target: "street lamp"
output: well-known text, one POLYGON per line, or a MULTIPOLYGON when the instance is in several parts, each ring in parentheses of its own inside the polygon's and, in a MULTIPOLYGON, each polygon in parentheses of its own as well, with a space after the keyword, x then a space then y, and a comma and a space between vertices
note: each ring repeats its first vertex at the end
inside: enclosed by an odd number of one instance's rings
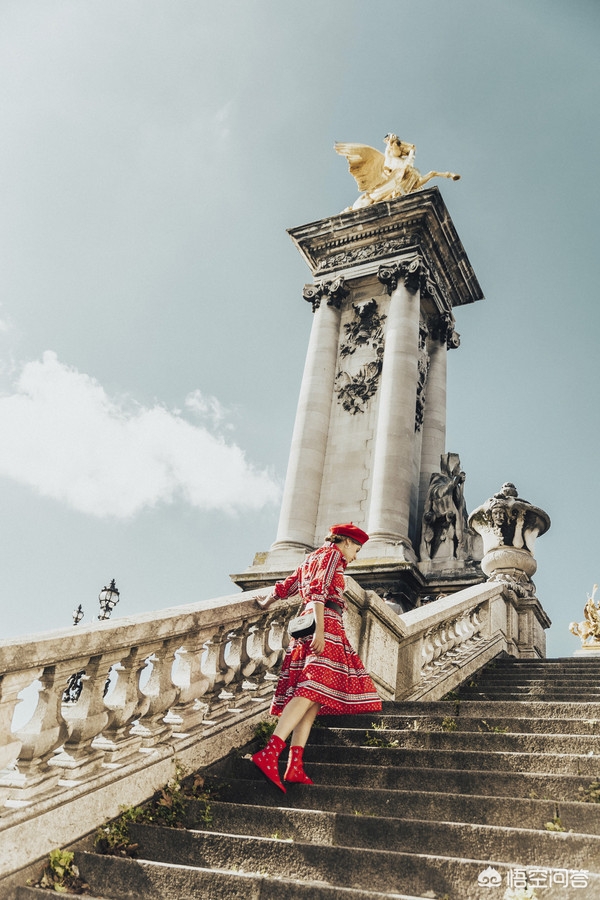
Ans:
POLYGON ((72 616, 74 625, 78 625, 84 616, 83 608, 80 603, 77 608, 73 612, 72 616))
POLYGON ((101 609, 101 613, 98 615, 98 619, 103 620, 109 619, 114 608, 119 601, 120 593, 115 584, 115 580, 112 579, 109 587, 104 587, 99 595, 99 601, 101 609))

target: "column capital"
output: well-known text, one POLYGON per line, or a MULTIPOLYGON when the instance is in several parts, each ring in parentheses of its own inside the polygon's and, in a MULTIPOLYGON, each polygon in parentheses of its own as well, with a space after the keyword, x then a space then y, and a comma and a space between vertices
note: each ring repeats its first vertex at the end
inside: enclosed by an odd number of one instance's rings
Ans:
POLYGON ((387 292, 391 295, 401 280, 409 292, 413 294, 418 290, 429 296, 436 289, 430 272, 421 256, 416 256, 408 261, 401 261, 384 264, 379 267, 377 275, 379 281, 385 285, 387 292))
POLYGON ((320 307, 322 298, 326 298, 327 305, 340 310, 343 301, 349 294, 350 292, 343 277, 339 277, 335 279, 314 284, 306 284, 303 289, 303 297, 306 301, 311 303, 313 314, 320 307))
POLYGON ((431 339, 435 341, 439 341, 446 344, 447 349, 457 349, 460 345, 460 335, 455 330, 455 319, 451 312, 447 311, 429 317, 427 321, 427 325, 431 339))

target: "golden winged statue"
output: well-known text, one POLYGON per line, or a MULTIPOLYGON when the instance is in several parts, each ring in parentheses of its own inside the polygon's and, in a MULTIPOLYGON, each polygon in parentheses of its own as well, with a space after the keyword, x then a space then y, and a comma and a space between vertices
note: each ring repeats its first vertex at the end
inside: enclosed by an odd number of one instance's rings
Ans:
POLYGON ((594 601, 598 586, 594 584, 592 595, 587 594, 587 602, 584 608, 584 619, 581 623, 571 622, 568 629, 575 635, 580 637, 584 647, 600 647, 600 608, 594 601))
POLYGON ((334 143, 334 150, 348 160, 349 170, 355 179, 360 190, 364 192, 349 209, 357 209, 402 196, 417 190, 433 178, 440 177, 458 180, 461 176, 454 173, 431 171, 424 176, 413 166, 416 150, 415 145, 402 141, 394 134, 387 134, 384 139, 386 147, 384 154, 368 145, 353 143, 334 143))

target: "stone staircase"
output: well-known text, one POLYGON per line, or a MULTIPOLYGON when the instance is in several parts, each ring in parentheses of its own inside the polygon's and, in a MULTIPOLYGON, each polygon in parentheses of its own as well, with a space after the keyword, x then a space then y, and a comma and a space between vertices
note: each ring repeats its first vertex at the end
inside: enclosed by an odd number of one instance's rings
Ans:
MULTIPOLYGON (((250 761, 248 747, 209 769, 208 782, 221 788, 211 804, 212 823, 207 829, 198 806, 186 830, 133 825, 130 836, 139 846, 139 859, 104 856, 79 849, 75 860, 94 898, 188 900, 375 900, 379 898, 446 898, 450 900, 502 900, 508 887, 517 892, 528 880, 539 900, 597 900, 600 896, 600 803, 592 802, 595 782, 600 781, 600 659, 519 660, 499 658, 454 694, 440 702, 385 703, 382 714, 324 719, 313 731, 304 759, 315 786, 290 785, 286 796, 262 779, 250 761)), ((39 890, 18 886, 12 900, 39 898, 39 890)))

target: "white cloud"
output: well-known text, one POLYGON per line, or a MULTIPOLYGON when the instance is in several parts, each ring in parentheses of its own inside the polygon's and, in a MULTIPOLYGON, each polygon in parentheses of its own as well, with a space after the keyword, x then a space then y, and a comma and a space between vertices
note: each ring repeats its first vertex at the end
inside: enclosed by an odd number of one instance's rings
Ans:
POLYGON ((207 419, 215 425, 223 423, 227 414, 226 410, 217 398, 211 395, 206 396, 198 389, 188 394, 185 400, 185 404, 186 408, 192 411, 201 419, 207 419))
MULTIPOLYGON (((210 432, 206 426, 189 424, 180 414, 160 406, 132 408, 109 397, 101 385, 91 377, 61 363, 54 352, 47 351, 41 360, 25 364, 11 394, 0 397, 0 427, 4 438, 0 443, 0 474, 20 482, 79 511, 101 517, 129 518, 143 509, 180 498, 198 509, 232 512, 245 508, 257 509, 278 499, 279 489, 269 473, 252 468, 239 447, 210 432)), ((215 398, 204 399, 196 390, 185 403, 215 420, 224 411, 215 398)))

